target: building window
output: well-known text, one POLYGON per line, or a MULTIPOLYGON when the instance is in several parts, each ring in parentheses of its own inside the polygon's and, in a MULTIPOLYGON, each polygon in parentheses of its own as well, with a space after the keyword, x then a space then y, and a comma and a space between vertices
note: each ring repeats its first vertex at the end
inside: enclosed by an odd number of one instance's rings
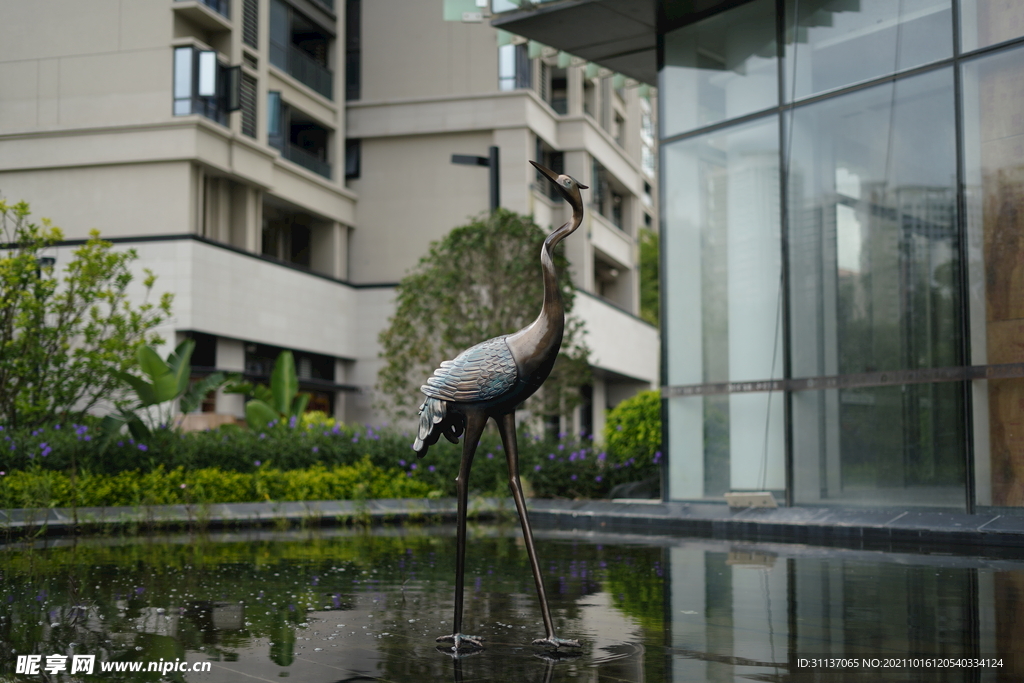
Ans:
POLYGON ((597 159, 592 159, 591 202, 594 210, 608 220, 619 229, 627 231, 627 226, 624 220, 624 215, 627 192, 597 159))
POLYGON ((330 68, 332 41, 331 34, 281 0, 270 0, 270 62, 327 99, 333 99, 333 73, 330 68))
POLYGON ((655 154, 656 144, 653 117, 650 104, 646 99, 640 98, 641 122, 641 131, 640 135, 641 143, 641 168, 649 177, 653 178, 656 172, 656 159, 655 154))
POLYGON ((346 46, 346 101, 353 101, 361 99, 361 0, 346 0, 346 24, 345 28, 346 46))
POLYGON ((238 98, 241 83, 239 67, 226 67, 218 63, 217 52, 210 50, 199 50, 193 47, 179 47, 174 49, 173 114, 177 116, 200 114, 223 125, 227 125, 229 112, 239 108, 238 98))
POLYGON ((200 3, 213 10, 226 18, 230 19, 230 0, 199 0, 200 3))
POLYGON ((504 45, 499 47, 499 91, 509 91, 517 89, 527 89, 531 87, 531 61, 528 55, 528 48, 526 44, 504 45))
MULTIPOLYGON (((660 103, 661 244, 668 269, 663 272, 670 498, 715 498, 728 491, 770 490, 796 504, 968 507, 972 505, 1024 507, 1024 446, 1013 436, 1024 395, 1024 380, 1018 377, 963 382, 961 375, 1024 362, 1016 339, 1024 310, 1020 198, 1024 184, 1017 144, 1024 131, 1016 115, 1024 99, 1012 94, 1024 63, 1024 36, 1016 3, 959 2, 962 37, 967 49, 989 46, 984 53, 962 56, 953 51, 954 5, 950 0, 920 0, 912 10, 899 3, 848 3, 754 0, 662 34, 660 103)), ((641 141, 652 138, 644 115, 641 141)))
MULTIPOLYGON (((663 274, 667 320, 688 320, 665 348, 669 384, 732 382, 780 377, 783 370, 776 343, 781 258, 779 200, 778 118, 772 117, 753 123, 686 139, 664 147, 663 155, 667 187, 662 216, 666 226, 663 242, 665 263, 672 264, 663 274)), ((677 397, 669 399, 669 443, 687 454, 687 473, 670 472, 673 498, 715 497, 730 490, 783 489, 783 407, 781 394, 760 393, 677 397)))
MULTIPOLYGON (((535 160, 555 173, 560 174, 565 173, 564 162, 564 153, 553 149, 539 137, 536 137, 535 160)), ((562 201, 561 196, 556 186, 539 171, 535 172, 535 187, 552 200, 558 202, 562 201)))
POLYGON ((550 68, 550 98, 549 103, 554 111, 559 114, 564 115, 568 113, 568 99, 567 72, 565 68, 550 68))
POLYGON ((968 51, 993 45, 1018 38, 1024 35, 1024 4, 1010 2, 1000 3, 987 2, 983 0, 960 0, 960 12, 961 42, 963 51, 968 51))
POLYGON ((796 100, 950 57, 953 53, 952 36, 952 9, 950 0, 920 0, 911 12, 903 2, 859 3, 855 12, 838 4, 787 0, 787 16, 791 17, 796 9, 797 16, 787 21, 796 25, 796 39, 787 34, 785 98, 796 100))
POLYGON ((597 94, 593 79, 585 78, 583 86, 583 109, 584 113, 592 117, 597 116, 597 94))
MULTIPOLYGON (((778 64, 775 33, 775 0, 756 0, 730 11, 718 14, 664 35, 664 66, 661 71, 662 87, 659 91, 663 134, 669 136, 778 105, 778 64)), ((821 2, 804 2, 818 8, 821 2)))
MULTIPOLYGON (((963 348, 957 281, 959 271, 953 81, 951 69, 942 69, 794 109, 789 184, 790 296, 792 335, 789 345, 793 374, 799 378, 959 366, 963 348)), ((801 392, 793 400, 793 419, 802 426, 794 440, 794 500, 805 503, 848 499, 853 489, 860 500, 874 494, 879 502, 913 504, 914 490, 929 489, 932 504, 962 505, 965 445, 963 391, 957 383, 930 383, 801 392)))
POLYGON ((279 149, 283 147, 284 142, 283 135, 283 126, 282 122, 283 106, 280 92, 276 91, 269 91, 267 108, 268 144, 279 149))
POLYGON ((355 179, 360 177, 361 155, 361 139, 346 139, 345 179, 355 179))

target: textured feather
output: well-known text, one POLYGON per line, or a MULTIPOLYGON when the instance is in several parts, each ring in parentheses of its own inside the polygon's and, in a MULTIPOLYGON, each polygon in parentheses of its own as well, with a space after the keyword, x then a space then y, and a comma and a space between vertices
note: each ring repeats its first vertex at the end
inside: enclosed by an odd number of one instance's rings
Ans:
POLYGON ((435 444, 442 435, 452 443, 456 443, 464 430, 464 422, 462 416, 457 413, 448 414, 446 401, 428 397, 419 408, 420 422, 416 439, 413 444, 413 448, 419 457, 423 457, 431 445, 435 444))
POLYGON ((459 354, 454 360, 442 362, 440 366, 420 389, 430 398, 456 402, 470 402, 483 401, 498 397, 515 387, 518 374, 514 358, 506 342, 506 336, 501 336, 480 343, 459 354))

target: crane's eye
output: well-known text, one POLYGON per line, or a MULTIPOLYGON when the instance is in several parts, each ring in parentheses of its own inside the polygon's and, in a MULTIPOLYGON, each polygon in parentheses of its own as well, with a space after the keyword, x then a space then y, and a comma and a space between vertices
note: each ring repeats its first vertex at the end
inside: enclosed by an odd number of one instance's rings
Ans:
POLYGON ((567 187, 569 187, 571 184, 571 180, 567 178, 563 181, 563 184, 567 187))

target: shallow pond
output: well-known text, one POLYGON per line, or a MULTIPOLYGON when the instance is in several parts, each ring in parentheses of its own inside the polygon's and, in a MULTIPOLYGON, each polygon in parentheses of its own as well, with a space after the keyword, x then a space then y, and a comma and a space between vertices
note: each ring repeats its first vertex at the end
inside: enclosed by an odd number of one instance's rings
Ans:
POLYGON ((61 680, 297 681, 662 681, 1019 680, 1024 658, 1024 560, 859 551, 669 537, 537 531, 538 547, 558 636, 582 640, 581 651, 552 654, 529 644, 544 634, 526 554, 516 526, 471 526, 467 565, 465 631, 485 637, 485 649, 456 658, 433 638, 452 631, 454 530, 448 526, 235 533, 46 540, 0 547, 0 680, 61 680), (93 675, 70 674, 73 655, 95 655, 93 675), (987 667, 967 666, 963 658, 996 660, 987 667), (39 655, 39 673, 31 673, 26 655, 39 655), (167 672, 124 670, 132 662, 167 672), (928 671, 903 658, 930 658, 928 671), (210 669, 183 672, 181 662, 210 669))

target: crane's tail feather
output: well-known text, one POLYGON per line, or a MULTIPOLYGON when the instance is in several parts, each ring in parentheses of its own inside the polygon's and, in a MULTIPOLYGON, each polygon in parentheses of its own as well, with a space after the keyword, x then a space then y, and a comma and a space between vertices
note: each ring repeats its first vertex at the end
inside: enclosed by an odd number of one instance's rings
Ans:
POLYGON ((420 422, 417 437, 413 445, 418 457, 423 457, 430 446, 435 444, 442 435, 452 443, 457 443, 464 429, 463 421, 458 413, 449 414, 446 401, 439 399, 428 397, 419 408, 420 422))

